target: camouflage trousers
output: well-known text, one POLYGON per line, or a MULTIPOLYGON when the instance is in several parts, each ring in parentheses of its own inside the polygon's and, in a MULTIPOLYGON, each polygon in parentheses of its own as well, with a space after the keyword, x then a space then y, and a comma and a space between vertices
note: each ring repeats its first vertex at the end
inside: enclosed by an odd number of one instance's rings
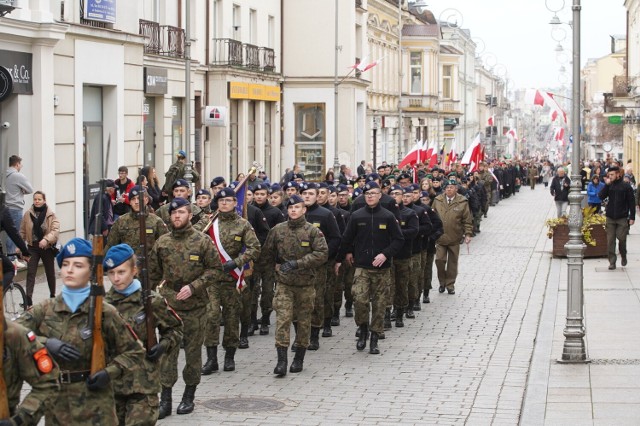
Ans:
MULTIPOLYGON (((222 344, 224 348, 237 348, 239 341, 239 328, 241 295, 238 293, 234 282, 216 282, 213 286, 207 287, 210 302, 205 328, 204 339, 204 343, 207 347, 220 345, 220 307, 222 307, 222 314, 224 318, 224 334, 222 344)), ((249 289, 245 289, 242 293, 246 293, 250 295, 249 289)))
POLYGON ((159 412, 159 400, 157 394, 145 394, 138 393, 127 395, 115 395, 116 410, 118 419, 118 424, 122 426, 152 426, 156 424, 159 412))
POLYGON ((411 271, 410 278, 408 284, 408 299, 410 303, 420 297, 420 292, 422 277, 421 270, 422 272, 421 261, 421 253, 411 255, 411 271))
POLYGON ((335 273, 335 260, 329 260, 326 265, 326 282, 324 300, 323 302, 324 306, 324 318, 327 319, 333 317, 334 305, 334 299, 335 289, 337 285, 337 277, 335 273))
POLYGON ((458 263, 460 244, 446 246, 438 245, 436 247, 435 263, 437 268, 437 274, 440 286, 445 286, 449 290, 455 290, 455 283, 458 272, 458 263))
MULTIPOLYGON (((185 365, 182 371, 183 378, 186 385, 196 385, 200 384, 202 363, 202 348, 204 337, 204 330, 207 318, 207 309, 205 306, 188 310, 176 310, 176 312, 183 322, 185 361, 185 365)), ((172 387, 177 382, 178 376, 178 370, 179 344, 175 349, 168 352, 161 360, 161 383, 163 387, 172 387)))
POLYGON ((117 419, 113 391, 111 384, 105 389, 101 390, 91 391, 88 389, 85 381, 80 382, 65 384, 61 384, 60 390, 50 405, 48 405, 45 414, 45 425, 58 425, 62 426, 75 425, 117 425, 117 419))
POLYGON ((422 251, 423 267, 423 291, 427 291, 432 289, 433 264, 434 263, 435 253, 430 253, 426 250, 422 251))
MULTIPOLYGON (((248 325, 251 323, 251 314, 253 310, 253 290, 256 284, 252 277, 246 280, 247 287, 245 287, 239 295, 239 311, 238 309, 239 319, 240 323, 248 325)), ((225 330, 226 328, 226 321, 225 323, 225 330)), ((257 311, 257 304, 256 309, 257 311)))
POLYGON ((349 265, 345 261, 341 265, 336 281, 336 285, 334 289, 334 312, 339 312, 342 305, 343 297, 344 292, 344 299, 346 303, 352 304, 353 302, 352 292, 353 276, 355 268, 349 265))
POLYGON ((311 323, 311 316, 315 295, 315 288, 312 286, 292 286, 278 282, 273 302, 273 307, 276 312, 276 320, 275 343, 276 347, 288 347, 290 343, 290 331, 292 322, 296 319, 296 333, 295 342, 300 347, 306 348, 309 344, 311 323))
POLYGON ((275 275, 274 271, 255 271, 253 276, 254 280, 252 292, 252 312, 257 312, 257 306, 260 306, 262 316, 269 316, 269 315, 273 309, 273 302, 275 283, 275 275))
POLYGON ((311 318, 311 327, 322 327, 324 322, 324 303, 326 291, 327 277, 327 272, 326 265, 322 265, 315 269, 314 283, 313 286, 315 290, 315 296, 311 318))
POLYGON ((352 291, 354 300, 355 314, 354 318, 357 326, 370 323, 370 330, 379 333, 384 332, 383 323, 391 276, 391 272, 389 268, 383 269, 373 269, 355 268, 353 286, 352 291))
POLYGON ((395 284, 389 286, 389 297, 387 300, 387 307, 395 306, 397 308, 405 308, 408 304, 408 282, 407 277, 410 277, 412 273, 412 263, 411 259, 393 259, 392 277, 395 284))

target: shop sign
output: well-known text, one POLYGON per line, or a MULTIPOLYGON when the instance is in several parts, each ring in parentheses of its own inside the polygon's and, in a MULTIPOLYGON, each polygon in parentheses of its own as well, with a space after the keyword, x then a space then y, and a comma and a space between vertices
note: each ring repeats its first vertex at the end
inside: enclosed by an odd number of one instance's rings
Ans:
POLYGON ((31 53, 0 50, 0 65, 7 69, 13 81, 13 93, 21 94, 33 95, 32 79, 32 55, 31 53))
POLYGON ((158 94, 162 95, 168 93, 168 73, 166 68, 150 67, 144 67, 143 75, 144 77, 144 92, 147 94, 158 94))

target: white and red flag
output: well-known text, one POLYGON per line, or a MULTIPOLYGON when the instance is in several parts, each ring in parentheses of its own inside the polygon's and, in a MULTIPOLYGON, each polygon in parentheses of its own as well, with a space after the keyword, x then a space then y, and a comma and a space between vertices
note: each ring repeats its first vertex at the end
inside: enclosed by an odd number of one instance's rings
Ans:
POLYGON ((495 117, 496 116, 492 115, 488 118, 487 122, 487 126, 494 126, 495 124, 495 117))
POLYGON ((408 165, 413 166, 419 162, 424 161, 424 158, 422 153, 423 149, 423 143, 417 140, 414 146, 407 154, 403 159, 398 166, 399 170, 408 165))
POLYGON ((457 146, 456 139, 453 139, 450 149, 450 150, 447 156, 446 165, 448 167, 452 164, 456 162, 458 158, 457 157, 457 146))
POLYGON ((515 141, 519 141, 518 140, 517 132, 515 128, 514 127, 507 132, 507 136, 515 140, 515 141))
POLYGON ((480 137, 479 133, 466 151, 460 163, 463 165, 469 165, 469 172, 473 172, 477 170, 479 166, 480 162, 484 161, 484 151, 481 144, 480 137))

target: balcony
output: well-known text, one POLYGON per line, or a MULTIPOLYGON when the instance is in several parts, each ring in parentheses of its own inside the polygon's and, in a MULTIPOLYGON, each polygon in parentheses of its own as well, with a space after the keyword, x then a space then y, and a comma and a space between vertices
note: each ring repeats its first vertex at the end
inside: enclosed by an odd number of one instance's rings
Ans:
POLYGON ((460 113, 459 105, 460 101, 456 100, 442 100, 440 103, 440 112, 445 113, 461 114, 460 113))
POLYGON ((166 25, 158 25, 160 23, 139 19, 139 34, 146 38, 144 49, 144 54, 152 54, 178 58, 184 58, 185 49, 185 33, 183 29, 177 27, 166 25))
POLYGON ((401 108, 408 111, 437 112, 437 100, 435 97, 427 96, 403 96, 401 100, 401 108))
POLYGON ((251 44, 245 43, 232 39, 213 39, 213 59, 211 62, 211 66, 225 66, 240 67, 255 71, 273 72, 275 69, 275 53, 273 49, 265 47, 261 47, 251 44))
POLYGON ((617 98, 624 97, 628 97, 630 92, 631 92, 631 88, 629 80, 626 76, 614 76, 613 81, 613 96, 617 98))

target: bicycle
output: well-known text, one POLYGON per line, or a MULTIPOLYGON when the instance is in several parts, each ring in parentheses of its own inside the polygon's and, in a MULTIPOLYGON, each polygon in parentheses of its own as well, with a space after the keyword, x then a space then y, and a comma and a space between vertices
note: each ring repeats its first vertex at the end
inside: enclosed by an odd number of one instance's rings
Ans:
MULTIPOLYGON (((27 298, 25 290, 19 283, 12 281, 7 287, 3 289, 3 296, 4 314, 12 320, 16 318, 26 311, 27 307, 27 298)), ((17 268, 14 264, 14 271, 17 276, 17 268)))

